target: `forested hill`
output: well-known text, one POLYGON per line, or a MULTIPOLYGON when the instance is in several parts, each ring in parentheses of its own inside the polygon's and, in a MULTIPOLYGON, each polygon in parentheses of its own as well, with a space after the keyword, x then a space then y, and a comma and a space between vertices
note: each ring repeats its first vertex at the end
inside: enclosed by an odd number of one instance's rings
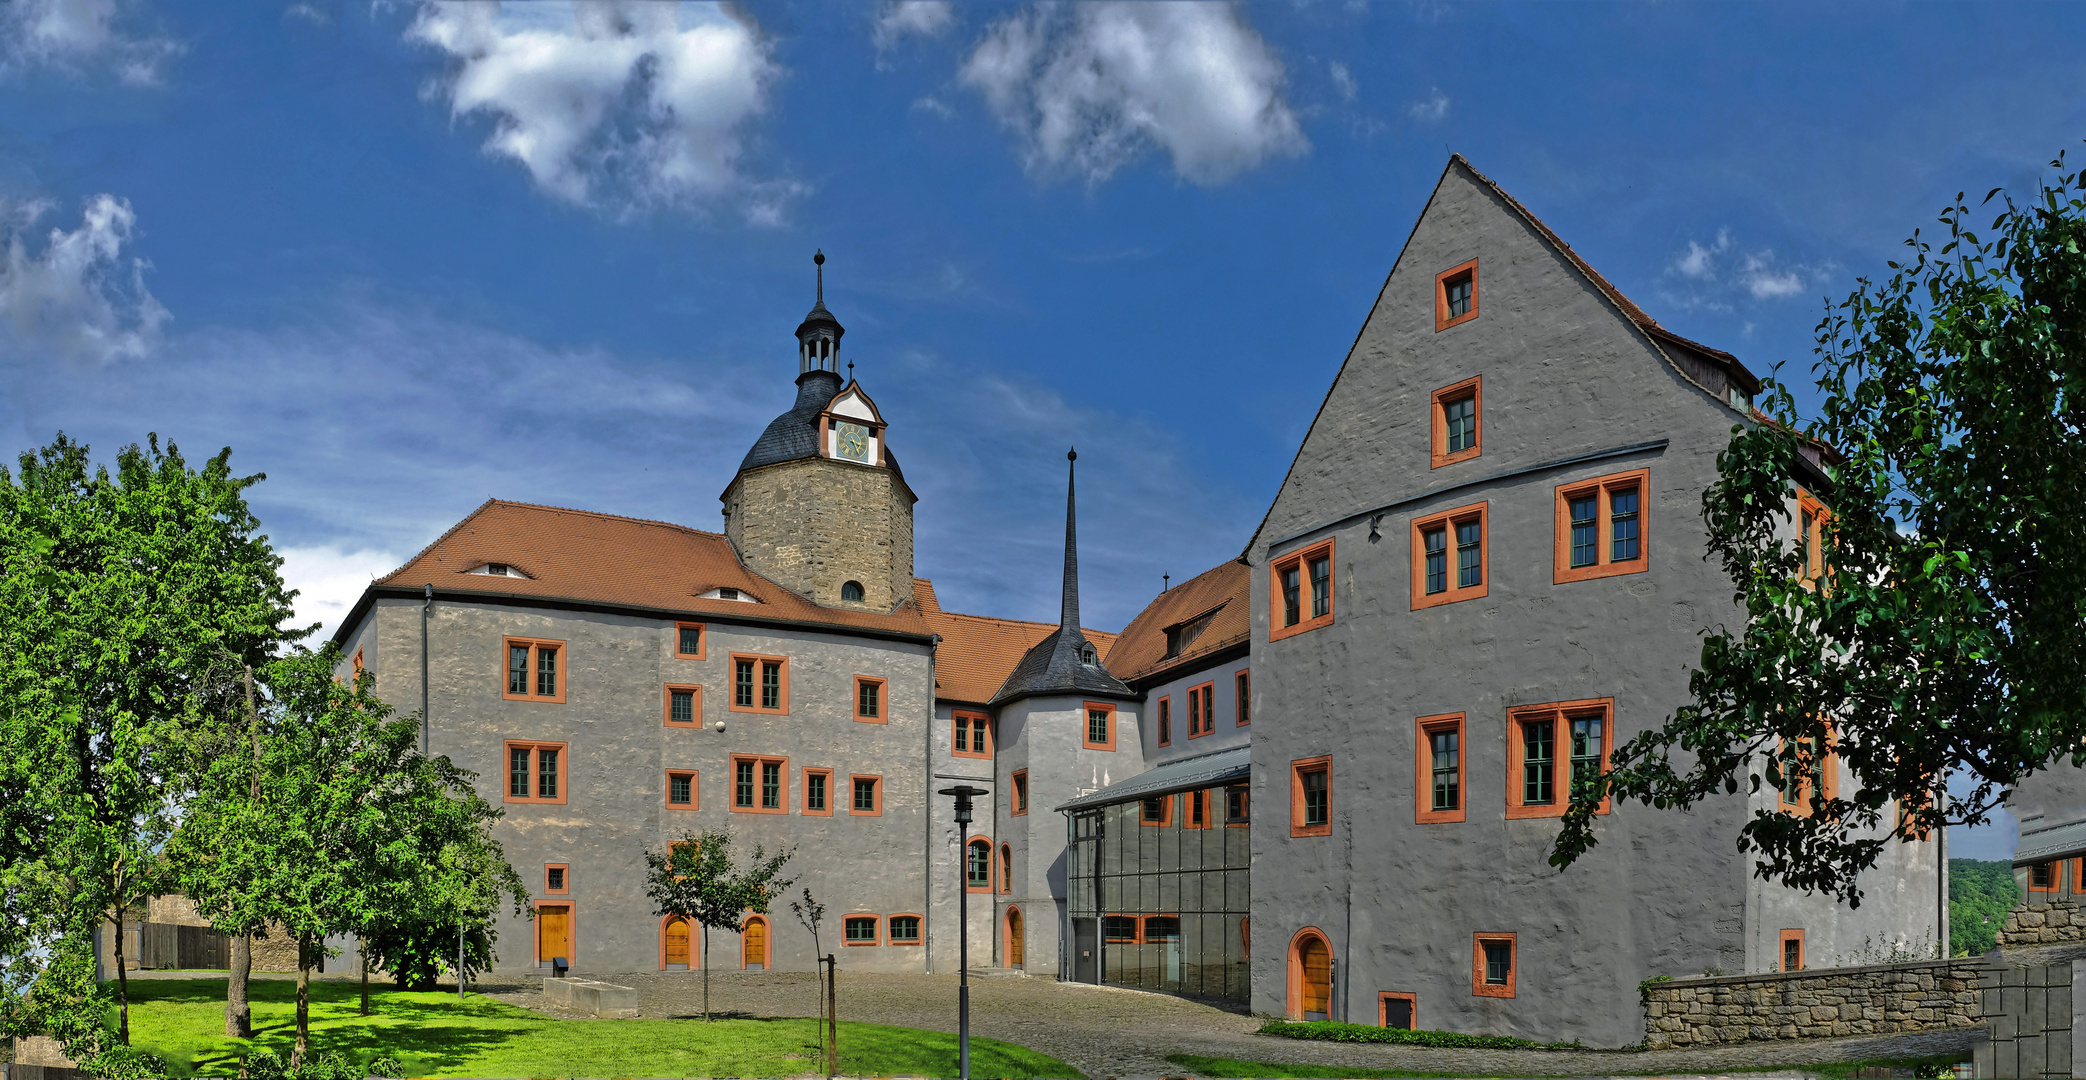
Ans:
POLYGON ((1950 943, 1956 955, 1982 955, 1995 947, 1995 935, 2002 925, 2006 915, 2020 900, 2011 862, 1962 859, 1951 859, 1949 863, 1950 921, 1950 943))

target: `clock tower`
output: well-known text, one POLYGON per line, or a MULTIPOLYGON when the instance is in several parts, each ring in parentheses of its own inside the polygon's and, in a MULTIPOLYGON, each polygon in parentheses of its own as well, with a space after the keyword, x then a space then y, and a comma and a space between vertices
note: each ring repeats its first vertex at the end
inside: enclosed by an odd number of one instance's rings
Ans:
POLYGON ((860 383, 839 375, 842 326, 823 303, 823 252, 814 255, 818 281, 817 301, 796 331, 799 357, 796 403, 767 426, 721 497, 726 533, 744 566, 823 606, 887 612, 911 598, 913 573, 912 507, 916 501, 886 443, 886 423, 860 383))

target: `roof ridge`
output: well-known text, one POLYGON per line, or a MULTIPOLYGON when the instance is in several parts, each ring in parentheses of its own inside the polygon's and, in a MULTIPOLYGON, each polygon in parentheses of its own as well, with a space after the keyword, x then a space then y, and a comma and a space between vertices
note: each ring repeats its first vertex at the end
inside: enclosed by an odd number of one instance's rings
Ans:
POLYGON ((486 503, 513 506, 644 524, 663 526, 702 536, 724 538, 726 534, 703 530, 673 522, 616 514, 573 507, 566 507, 489 497, 486 503))

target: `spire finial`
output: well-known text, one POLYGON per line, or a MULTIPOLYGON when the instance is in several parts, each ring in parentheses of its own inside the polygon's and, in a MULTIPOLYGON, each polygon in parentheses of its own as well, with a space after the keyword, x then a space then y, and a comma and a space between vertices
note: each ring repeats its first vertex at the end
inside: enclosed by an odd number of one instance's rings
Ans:
POLYGON ((817 269, 817 302, 823 304, 823 265, 826 260, 821 249, 816 249, 813 261, 817 269))
POLYGON ((854 377, 854 370, 855 364, 851 359, 847 365, 849 369, 849 378, 852 383, 854 377))

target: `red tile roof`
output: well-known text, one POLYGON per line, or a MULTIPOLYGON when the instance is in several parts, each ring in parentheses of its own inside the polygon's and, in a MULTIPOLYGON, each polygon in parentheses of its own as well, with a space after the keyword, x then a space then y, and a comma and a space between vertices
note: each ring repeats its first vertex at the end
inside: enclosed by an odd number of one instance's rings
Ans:
POLYGON ((658 521, 494 499, 487 501, 398 570, 374 583, 379 586, 417 587, 430 581, 443 593, 470 592, 660 609, 695 616, 714 615, 774 619, 835 627, 926 635, 933 632, 912 600, 887 614, 823 607, 743 567, 725 536, 658 521), (527 579, 467 573, 488 562, 505 563, 527 575, 527 579), (700 598, 697 594, 721 587, 737 588, 759 603, 700 598))
POLYGON ((1126 682, 1144 679, 1172 669, 1192 667, 1198 661, 1245 641, 1251 633, 1249 588, 1252 572, 1241 560, 1232 559, 1160 594, 1125 628, 1108 657, 1108 668, 1126 682), (1166 657, 1167 629, 1216 609, 1216 613, 1207 626, 1175 657, 1166 657))
MULTIPOLYGON (((1054 624, 946 612, 941 608, 930 581, 915 578, 915 605, 928 625, 943 638, 936 655, 937 698, 981 705, 992 699, 1026 652, 1059 628, 1054 624)), ((1104 665, 1109 665, 1119 635, 1083 628, 1084 634, 1100 653, 1104 665)))

